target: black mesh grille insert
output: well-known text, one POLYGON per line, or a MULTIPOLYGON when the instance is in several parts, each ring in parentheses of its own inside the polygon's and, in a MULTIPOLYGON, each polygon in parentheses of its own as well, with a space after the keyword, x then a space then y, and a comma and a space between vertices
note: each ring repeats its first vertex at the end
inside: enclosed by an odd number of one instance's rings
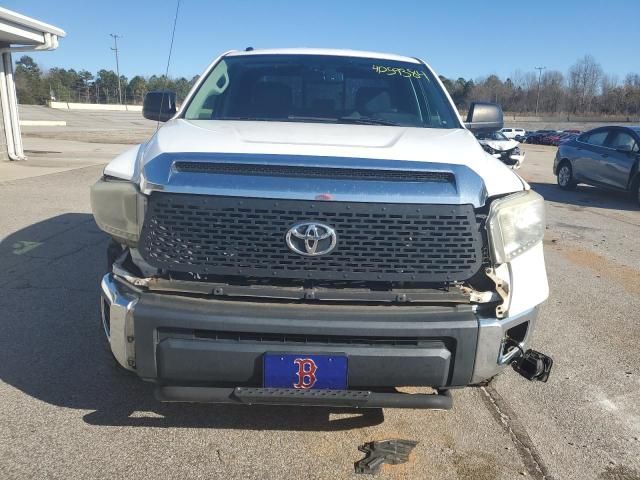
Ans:
POLYGON ((178 161, 174 165, 175 170, 179 172, 263 176, 342 179, 380 181, 427 182, 454 182, 454 176, 451 172, 428 171, 414 171, 383 169, 368 169, 346 168, 293 166, 281 165, 247 164, 178 161))
POLYGON ((232 275, 292 279, 441 282, 468 279, 480 269, 482 261, 482 239, 472 205, 426 205, 326 202, 220 197, 154 192, 150 197, 140 242, 140 250, 145 260, 155 267, 177 272, 190 272, 202 275, 232 275), (324 223, 334 228, 337 235, 337 245, 331 253, 317 257, 305 257, 290 251, 285 242, 285 235, 293 224, 307 221, 324 223))

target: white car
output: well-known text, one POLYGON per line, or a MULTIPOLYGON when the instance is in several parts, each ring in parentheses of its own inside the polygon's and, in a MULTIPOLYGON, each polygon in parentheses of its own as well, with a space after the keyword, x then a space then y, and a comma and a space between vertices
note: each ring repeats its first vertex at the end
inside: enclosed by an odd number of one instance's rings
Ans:
POLYGON ((97 225, 113 239, 107 254, 110 267, 102 279, 102 324, 115 360, 124 368, 153 383, 159 400, 221 403, 319 405, 338 407, 452 408, 450 388, 482 384, 511 364, 526 378, 547 381, 552 360, 528 348, 540 305, 549 296, 542 241, 545 229, 544 200, 515 172, 486 155, 471 131, 502 128, 502 112, 496 104, 473 104, 464 123, 437 75, 423 61, 405 56, 344 50, 282 49, 225 52, 200 77, 178 111, 174 96, 162 91, 145 96, 144 117, 167 122, 146 142, 120 155, 107 165, 101 178, 91 189, 91 205, 97 225), (401 393, 395 386, 429 386, 437 393, 401 393))
POLYGON ((486 152, 492 156, 499 159, 507 165, 515 169, 520 168, 525 158, 525 153, 521 150, 519 141, 507 138, 503 133, 499 131, 493 132, 481 132, 476 134, 476 137, 486 152))
POLYGON ((526 131, 524 129, 520 128, 503 128, 499 131, 504 134, 504 136, 510 139, 522 138, 526 135, 526 131))

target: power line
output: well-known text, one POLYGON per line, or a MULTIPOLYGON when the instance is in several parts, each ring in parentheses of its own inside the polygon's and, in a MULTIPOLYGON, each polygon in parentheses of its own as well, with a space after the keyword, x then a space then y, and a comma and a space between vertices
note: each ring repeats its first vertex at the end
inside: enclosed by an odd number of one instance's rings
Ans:
MULTIPOLYGON (((161 101, 160 110, 162 110, 165 98, 165 93, 166 87, 168 80, 168 75, 175 36, 176 27, 178 19, 179 12, 181 0, 177 0, 175 14, 174 18, 172 31, 170 44, 164 78, 163 87, 163 93, 161 97, 161 101)), ((156 132, 159 128, 160 122, 158 119, 156 127, 156 132)))
POLYGON ((541 79, 542 71, 546 69, 547 67, 545 66, 541 66, 543 67, 535 67, 539 72, 539 79, 538 83, 537 96, 535 113, 536 117, 538 115, 539 103, 540 95, 541 79))
POLYGON ((118 82, 119 103, 122 104, 122 96, 121 83, 119 69, 119 63, 118 52, 117 39, 122 37, 116 34, 111 33, 110 36, 113 37, 115 46, 111 48, 115 53, 118 82))
POLYGON ((181 0, 177 0, 176 8, 173 25, 172 32, 168 57, 167 63, 165 71, 165 81, 167 80, 169 69, 172 53, 176 28, 179 12, 181 0))

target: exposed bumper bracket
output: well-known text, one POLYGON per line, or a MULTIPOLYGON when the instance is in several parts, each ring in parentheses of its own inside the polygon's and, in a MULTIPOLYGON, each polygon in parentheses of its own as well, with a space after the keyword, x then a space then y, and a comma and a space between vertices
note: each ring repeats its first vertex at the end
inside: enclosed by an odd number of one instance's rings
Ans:
POLYGON ((513 369, 528 380, 535 380, 547 383, 553 364, 552 358, 535 350, 529 349, 522 355, 513 362, 513 369))
POLYGON ((238 387, 234 388, 198 387, 170 386, 157 386, 155 393, 157 400, 165 402, 224 403, 294 405, 363 408, 399 408, 448 410, 452 408, 452 398, 449 390, 442 390, 435 394, 410 394, 397 392, 386 393, 358 390, 304 390, 273 388, 238 387))

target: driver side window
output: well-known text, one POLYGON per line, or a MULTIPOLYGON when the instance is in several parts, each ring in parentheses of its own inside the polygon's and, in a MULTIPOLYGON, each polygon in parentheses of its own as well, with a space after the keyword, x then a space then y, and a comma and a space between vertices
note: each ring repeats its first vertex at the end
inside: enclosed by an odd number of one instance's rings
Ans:
POLYGON ((638 152, 639 148, 638 144, 632 135, 623 131, 619 130, 614 132, 611 138, 608 143, 608 147, 615 149, 626 147, 629 147, 631 152, 638 152))

